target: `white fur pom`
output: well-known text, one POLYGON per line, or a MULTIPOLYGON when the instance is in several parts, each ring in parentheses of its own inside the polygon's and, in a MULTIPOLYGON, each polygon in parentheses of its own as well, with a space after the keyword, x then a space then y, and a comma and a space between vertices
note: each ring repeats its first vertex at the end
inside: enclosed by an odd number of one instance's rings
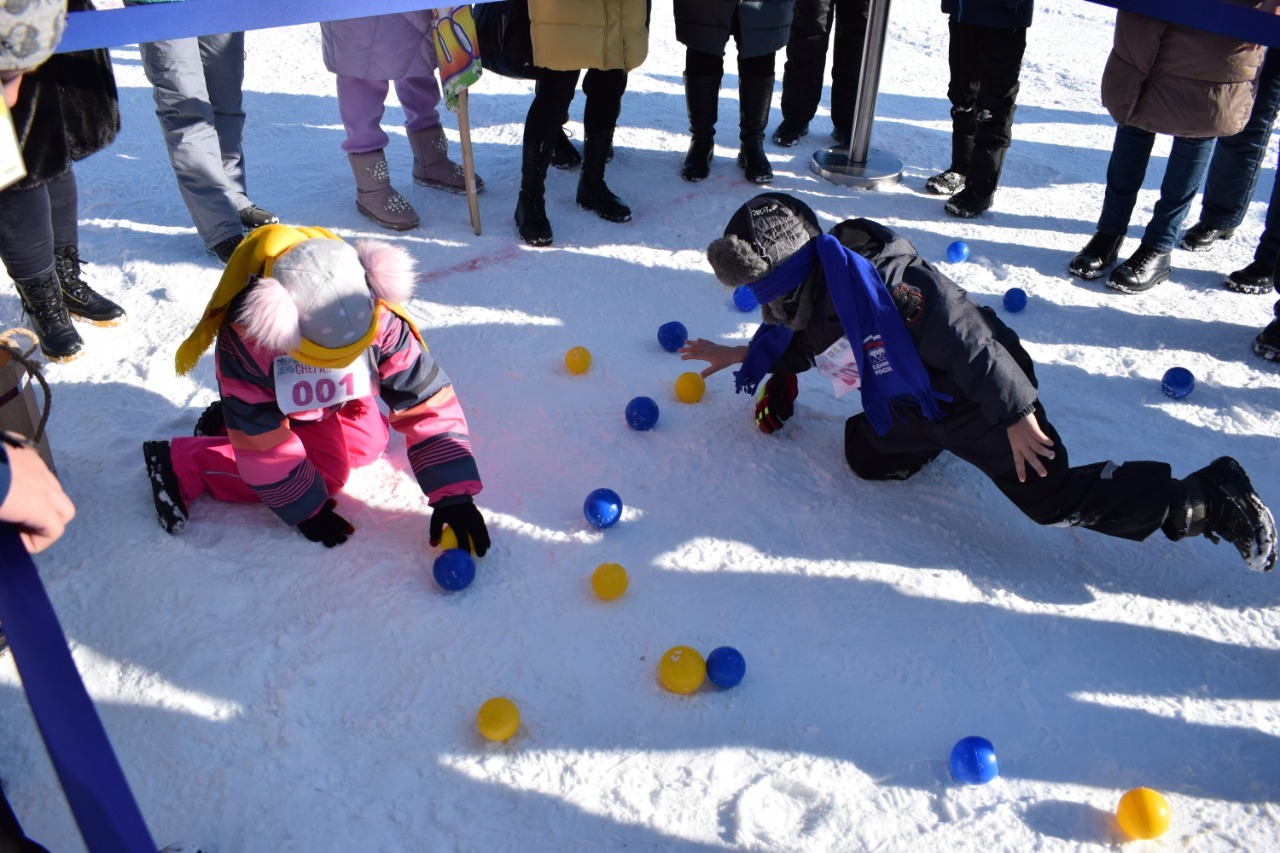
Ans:
POLYGON ((294 350, 299 346, 302 337, 299 325, 299 312, 296 303, 280 283, 272 278, 260 278, 246 296, 238 320, 244 324, 247 337, 264 347, 284 353, 294 350))
POLYGON ((414 259, 405 249, 378 240, 361 239, 354 244, 361 263, 366 271, 366 278, 371 291, 376 298, 394 304, 404 304, 413 294, 416 276, 414 259))

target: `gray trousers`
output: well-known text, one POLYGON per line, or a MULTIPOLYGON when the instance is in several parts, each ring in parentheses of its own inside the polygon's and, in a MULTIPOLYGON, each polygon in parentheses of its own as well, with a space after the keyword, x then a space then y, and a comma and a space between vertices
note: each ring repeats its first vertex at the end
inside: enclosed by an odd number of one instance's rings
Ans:
POLYGON ((207 248, 244 232, 237 211, 252 204, 246 192, 242 145, 244 120, 242 89, 244 70, 244 33, 238 32, 140 44, 145 74, 153 89, 157 117, 162 128, 178 187, 194 224, 207 248))

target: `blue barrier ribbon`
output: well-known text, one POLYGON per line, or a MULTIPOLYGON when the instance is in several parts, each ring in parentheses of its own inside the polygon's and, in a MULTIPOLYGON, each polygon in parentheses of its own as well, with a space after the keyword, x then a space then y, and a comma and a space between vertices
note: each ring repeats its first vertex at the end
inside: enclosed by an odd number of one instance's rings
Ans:
POLYGON ((194 0, 194 2, 160 2, 122 8, 69 13, 64 36, 56 51, 67 52, 231 32, 289 26, 315 22, 372 16, 429 9, 431 0, 308 0, 301 2, 286 0, 194 0))
POLYGON ((33 562, 13 526, 0 524, 0 619, 28 701, 85 844, 91 853, 155 853, 156 847, 112 749, 100 719, 75 666, 62 629, 33 562))
POLYGON ((1269 46, 1280 46, 1280 16, 1221 0, 1089 0, 1098 4, 1189 27, 1235 38, 1245 42, 1269 46))

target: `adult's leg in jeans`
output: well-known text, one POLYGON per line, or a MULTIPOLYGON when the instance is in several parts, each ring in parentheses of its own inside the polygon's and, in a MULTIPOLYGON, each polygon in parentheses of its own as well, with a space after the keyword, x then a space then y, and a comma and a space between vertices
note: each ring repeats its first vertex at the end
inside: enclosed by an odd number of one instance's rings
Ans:
POLYGON ((78 246, 78 187, 73 168, 65 175, 44 183, 49 201, 54 250, 70 246, 78 246))
POLYGON ((51 221, 50 202, 46 184, 24 189, 8 188, 0 192, 0 257, 10 277, 15 280, 31 279, 48 274, 54 267, 54 234, 51 221))
MULTIPOLYGON (((835 130, 852 138, 852 129, 860 81, 860 74, 871 0, 834 0, 835 13, 830 110, 832 123, 835 130)), ((786 84, 784 79, 784 98, 783 109, 785 117, 785 102, 786 84)))
POLYGON ((145 74, 152 85, 156 109, 180 192, 203 242, 209 249, 224 240, 243 233, 236 206, 231 201, 213 109, 210 105, 198 38, 188 38, 140 44, 145 74))
POLYGON ((1199 220, 1205 225, 1218 230, 1232 230, 1241 224, 1254 190, 1271 134, 1273 123, 1280 108, 1280 50, 1268 50, 1257 82, 1254 105, 1248 122, 1238 134, 1218 139, 1208 168, 1199 220))
POLYGON ((1255 260, 1262 262, 1269 268, 1274 268, 1277 260, 1280 256, 1280 171, 1273 185, 1264 223, 1264 229, 1254 256, 1255 260))
POLYGON ((243 147, 243 130, 245 122, 243 102, 244 54, 244 32, 200 36, 199 41, 207 88, 222 156, 223 168, 226 175, 230 200, 237 210, 250 206, 251 202, 247 193, 243 147))
POLYGON ((1097 230, 1105 234, 1122 236, 1126 234, 1131 215, 1144 178, 1155 137, 1155 133, 1128 126, 1117 126, 1107 171, 1107 180, 1102 209, 1097 225, 1097 230))
POLYGON ((1203 180, 1215 142, 1214 138, 1198 138, 1174 137, 1161 187, 1161 191, 1143 236, 1143 243, 1163 252, 1173 251, 1179 229, 1203 180))
POLYGON ((804 124, 812 120, 820 103, 825 73, 829 39, 835 12, 835 0, 795 0, 783 74, 781 109, 783 119, 804 124))

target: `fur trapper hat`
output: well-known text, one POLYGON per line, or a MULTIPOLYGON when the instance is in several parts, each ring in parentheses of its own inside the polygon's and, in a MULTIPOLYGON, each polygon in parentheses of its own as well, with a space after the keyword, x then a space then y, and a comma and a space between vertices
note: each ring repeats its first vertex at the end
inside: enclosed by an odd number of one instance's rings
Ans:
POLYGON ((31 70, 43 63, 52 53, 62 38, 66 17, 66 0, 5 0, 0 5, 0 72, 31 70))
POLYGON ((770 192, 758 195, 739 208, 730 219, 723 236, 713 241, 707 248, 707 257, 718 279, 727 286, 736 287, 753 281, 762 275, 773 265, 783 260, 823 232, 815 214, 806 204, 790 195, 770 192))

